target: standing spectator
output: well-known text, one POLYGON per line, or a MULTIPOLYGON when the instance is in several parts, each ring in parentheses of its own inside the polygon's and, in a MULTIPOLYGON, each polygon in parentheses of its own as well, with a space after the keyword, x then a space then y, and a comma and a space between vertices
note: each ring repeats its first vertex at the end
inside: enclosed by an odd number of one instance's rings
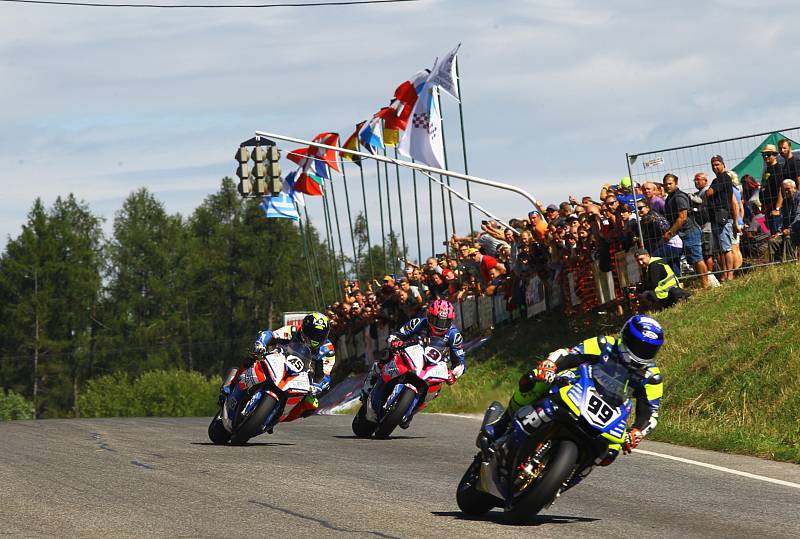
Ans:
POLYGON ((538 241, 544 241, 548 228, 547 222, 539 212, 535 210, 528 213, 528 218, 531 229, 532 232, 538 241))
POLYGON ((730 176, 725 169, 725 165, 721 156, 717 155, 711 158, 711 166, 716 176, 706 193, 706 198, 709 204, 709 213, 713 238, 720 250, 720 263, 723 281, 733 280, 733 257, 732 248, 733 234, 739 232, 738 223, 738 209, 733 192, 733 186, 730 176))
POLYGON ((678 188, 678 178, 673 174, 669 173, 664 176, 663 183, 668 196, 665 202, 665 216, 670 225, 669 230, 664 233, 664 240, 669 241, 674 235, 679 235, 683 243, 683 253, 688 263, 694 267, 696 272, 700 274, 704 289, 708 287, 708 281, 707 268, 703 258, 701 239, 701 229, 690 215, 691 203, 689 196, 678 188))
POLYGON ((784 138, 778 142, 779 151, 784 163, 782 166, 784 179, 792 179, 796 185, 800 185, 800 159, 793 154, 791 143, 788 139, 784 138))
MULTIPOLYGON (((701 243, 703 254, 708 271, 714 271, 713 259, 717 253, 715 249, 712 232, 707 199, 705 195, 710 186, 708 183, 708 179, 705 173, 700 172, 694 175, 694 183, 697 190, 690 198, 692 202, 692 214, 695 221, 701 227, 701 243)), ((713 287, 714 278, 709 280, 713 287)))
POLYGON ((736 172, 731 170, 727 172, 731 178, 737 211, 738 218, 737 222, 739 231, 733 234, 732 248, 733 258, 733 270, 737 269, 741 267, 743 263, 743 258, 740 246, 740 242, 745 222, 745 212, 743 202, 743 193, 740 181, 736 172))
MULTIPOLYGON (((635 202, 642 199, 644 197, 639 193, 637 193, 629 176, 626 176, 621 179, 616 191, 616 197, 620 204, 625 204, 632 208, 635 202)), ((601 200, 606 200, 607 195, 604 196, 601 190, 601 200)))
POLYGON ((497 267, 499 272, 503 275, 506 271, 505 267, 498 263, 498 261, 492 256, 481 254, 478 249, 473 248, 469 251, 469 255, 479 268, 482 284, 484 287, 489 284, 492 279, 489 272, 490 269, 497 267))
POLYGON ((767 225, 772 235, 780 234, 781 218, 780 214, 783 203, 781 188, 783 173, 782 167, 779 165, 777 157, 778 153, 774 145, 768 144, 764 146, 761 152, 764 162, 764 169, 762 175, 761 188, 762 208, 766 216, 767 225))
POLYGON ((559 216, 559 208, 555 204, 551 204, 546 207, 545 214, 545 218, 548 224, 555 221, 559 216))
POLYGON ((662 215, 665 215, 665 200, 659 196, 659 192, 655 183, 651 182, 645 182, 642 186, 643 195, 650 209, 662 215))

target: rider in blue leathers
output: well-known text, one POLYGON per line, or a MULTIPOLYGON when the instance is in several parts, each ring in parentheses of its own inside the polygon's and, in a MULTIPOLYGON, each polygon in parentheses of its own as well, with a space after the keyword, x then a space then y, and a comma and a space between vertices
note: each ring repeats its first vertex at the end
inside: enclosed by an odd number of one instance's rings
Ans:
MULTIPOLYGON (((450 360, 451 374, 447 384, 452 384, 466 372, 465 353, 463 349, 463 337, 458 328, 453 325, 455 314, 454 306, 446 300, 437 299, 428 308, 426 317, 413 318, 407 322, 396 332, 389 335, 387 342, 390 350, 401 347, 409 338, 418 338, 427 345, 440 351, 446 359, 450 360)), ((372 369, 367 375, 362 391, 362 398, 366 398, 372 390, 379 391, 383 383, 379 373, 384 360, 374 363, 372 369)), ((408 428, 411 418, 406 422, 400 424, 401 428, 408 428)))
POLYGON ((223 385, 220 397, 221 403, 235 388, 234 380, 255 362, 266 357, 268 346, 295 341, 301 342, 308 346, 312 353, 316 364, 322 366, 323 378, 318 382, 312 384, 312 392, 283 420, 286 422, 312 414, 318 407, 317 395, 327 390, 331 383, 331 373, 336 361, 334 344, 327 338, 330 330, 330 323, 328 317, 321 313, 316 312, 308 314, 304 319, 300 329, 290 324, 274 330, 266 330, 259 332, 254 343, 249 356, 240 366, 234 375, 228 378, 223 385))

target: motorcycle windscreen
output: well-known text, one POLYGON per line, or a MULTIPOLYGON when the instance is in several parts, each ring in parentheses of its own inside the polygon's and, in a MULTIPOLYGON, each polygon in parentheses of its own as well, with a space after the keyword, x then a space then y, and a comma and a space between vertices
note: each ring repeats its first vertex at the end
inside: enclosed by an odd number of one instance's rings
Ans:
POLYGON ((582 417, 591 425, 601 432, 609 435, 614 438, 620 438, 624 435, 631 406, 629 401, 626 397, 628 374, 627 369, 620 367, 625 371, 620 371, 617 364, 606 362, 591 366, 584 364, 580 366, 580 379, 573 385, 565 390, 565 396, 572 401, 582 417), (605 381, 602 385, 596 382, 597 378, 605 381))

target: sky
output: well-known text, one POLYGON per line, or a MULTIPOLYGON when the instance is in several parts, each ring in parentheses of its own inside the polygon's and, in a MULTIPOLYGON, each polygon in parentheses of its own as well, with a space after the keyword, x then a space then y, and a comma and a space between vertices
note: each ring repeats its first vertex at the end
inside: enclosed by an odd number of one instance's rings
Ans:
MULTIPOLYGON (((422 0, 397 4, 265 9, 122 9, 0 3, 0 248, 19 233, 36 196, 50 206, 58 195, 73 193, 105 220, 104 231, 111 235, 114 215, 131 192, 145 186, 172 212, 187 216, 235 170, 234 149, 259 130, 308 139, 325 130, 349 134, 354 125, 387 104, 396 86, 461 42, 459 58, 469 173, 519 186, 546 203, 565 201, 568 195, 598 194, 601 183, 614 183, 627 173, 625 154, 797 126, 800 113, 796 92, 800 84, 800 50, 793 45, 800 7, 796 1, 713 0, 704 2, 422 0)), ((441 194, 434 209, 435 247, 431 246, 426 180, 418 179, 420 211, 414 215, 411 175, 402 173, 404 228, 412 255, 442 250, 441 194), (422 246, 414 238, 417 220, 421 226, 422 246)), ((517 194, 472 185, 473 198, 500 217, 524 216, 531 204, 517 194)), ((463 172, 457 105, 445 95, 443 109, 450 167, 463 172)), ((367 165, 368 211, 373 235, 379 234, 374 167, 367 165)), ((341 178, 334 178, 345 252, 350 250, 341 178)), ((347 167, 352 212, 363 210, 356 167, 347 167)), ((390 172, 394 229, 400 232, 396 177, 390 172)), ((455 204, 456 232, 466 234, 469 228, 464 205, 455 204)), ((312 220, 322 228, 322 204, 318 198, 308 204, 312 220)), ((453 179, 453 187, 464 191, 464 183, 453 179)))

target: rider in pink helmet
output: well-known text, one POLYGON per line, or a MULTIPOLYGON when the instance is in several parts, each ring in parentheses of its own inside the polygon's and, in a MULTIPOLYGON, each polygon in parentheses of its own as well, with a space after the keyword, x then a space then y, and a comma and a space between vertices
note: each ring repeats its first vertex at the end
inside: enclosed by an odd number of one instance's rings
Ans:
MULTIPOLYGON (((390 349, 400 347, 406 339, 413 337, 425 342, 427 346, 435 348, 441 353, 443 357, 448 358, 452 369, 450 383, 454 383, 456 379, 466 372, 465 355, 463 347, 463 337, 459 330, 453 323, 455 316, 455 307, 448 300, 436 299, 429 306, 424 317, 412 318, 397 331, 389 335, 387 342, 390 349)), ((379 380, 380 364, 383 360, 379 360, 374 363, 371 370, 366 376, 361 397, 365 398, 379 380)), ((400 423, 401 428, 407 428, 409 423, 400 423)))
POLYGON ((427 308, 427 320, 429 329, 432 334, 439 337, 444 336, 451 327, 452 323, 455 318, 455 308, 449 301, 441 299, 437 299, 427 308))

